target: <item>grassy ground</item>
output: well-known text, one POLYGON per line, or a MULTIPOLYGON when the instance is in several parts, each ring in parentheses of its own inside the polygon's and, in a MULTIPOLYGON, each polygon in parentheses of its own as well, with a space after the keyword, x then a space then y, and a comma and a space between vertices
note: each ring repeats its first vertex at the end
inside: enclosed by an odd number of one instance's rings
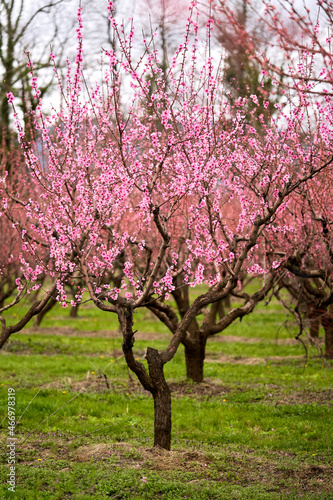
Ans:
MULTIPOLYGON (((31 326, 13 337, 0 356, 1 425, 0 434, 2 446, 0 498, 39 499, 122 499, 178 499, 183 498, 206 499, 333 499, 332 429, 333 417, 332 365, 320 358, 316 349, 308 345, 308 358, 302 345, 293 340, 294 329, 292 323, 282 326, 286 319, 281 307, 274 303, 267 307, 261 305, 249 318, 245 318, 208 342, 204 384, 196 385, 184 381, 184 365, 182 348, 166 367, 166 375, 173 392, 173 436, 171 453, 152 448, 153 422, 153 402, 151 396, 140 387, 133 374, 128 373, 122 354, 116 319, 95 309, 88 304, 82 308, 78 320, 65 317, 62 308, 51 310, 40 329, 31 326), (8 452, 7 445, 7 393, 9 387, 16 389, 16 419, 22 415, 16 428, 16 467, 17 485, 15 494, 9 491, 6 481, 8 452)), ((147 311, 140 311, 136 316, 137 339, 135 344, 136 354, 144 363, 144 350, 148 345, 160 349, 167 345, 169 334, 147 311)))

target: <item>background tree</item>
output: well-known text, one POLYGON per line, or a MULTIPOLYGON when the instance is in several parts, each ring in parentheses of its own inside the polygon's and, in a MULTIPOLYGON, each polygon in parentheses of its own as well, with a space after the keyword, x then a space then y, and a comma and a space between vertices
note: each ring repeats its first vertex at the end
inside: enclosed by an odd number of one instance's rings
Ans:
POLYGON ((284 87, 294 90, 296 80, 302 86, 302 90, 315 95, 325 95, 332 92, 332 61, 331 38, 333 21, 331 1, 327 0, 317 2, 315 7, 312 3, 297 4, 290 0, 281 0, 275 5, 268 1, 262 0, 261 2, 253 1, 247 2, 247 9, 256 23, 257 29, 252 31, 240 18, 237 11, 232 4, 221 1, 214 2, 214 13, 227 21, 239 44, 252 61, 256 61, 264 74, 270 77, 274 81, 283 81, 284 87), (267 32, 271 35, 264 40, 267 40, 263 48, 262 42, 262 34, 267 32), (315 64, 316 71, 312 71, 315 64))
POLYGON ((141 0, 139 3, 139 9, 138 21, 142 23, 144 31, 147 37, 153 32, 158 32, 158 36, 155 41, 156 47, 160 52, 159 56, 160 66, 165 75, 173 55, 178 46, 183 40, 183 29, 186 19, 190 2, 186 0, 177 1, 173 0, 160 0, 156 1, 148 0, 141 0), (142 16, 142 11, 145 11, 145 16, 142 16))
MULTIPOLYGON (((19 106, 23 113, 26 127, 29 122, 28 108, 37 106, 38 98, 34 93, 28 76, 30 70, 27 66, 27 57, 25 53, 28 49, 32 50, 34 45, 34 36, 40 39, 43 31, 41 27, 46 15, 48 16, 48 30, 52 30, 48 34, 41 51, 41 43, 38 48, 38 57, 34 58, 35 70, 50 67, 49 54, 49 48, 45 56, 45 46, 49 47, 51 43, 59 54, 61 47, 61 41, 58 36, 57 11, 56 7, 65 2, 65 0, 50 0, 34 6, 32 13, 26 0, 0 0, 0 60, 1 64, 0 75, 0 145, 2 145, 2 158, 9 153, 12 139, 12 130, 10 120, 11 109, 6 96, 9 92, 14 92, 16 96, 20 98, 19 106), (52 14, 52 23, 49 21, 52 14)), ((53 78, 48 78, 39 87, 40 96, 44 95, 50 88, 53 78)), ((11 167, 10 162, 6 160, 6 167, 9 172, 11 167)))
POLYGON ((261 64, 254 58, 244 42, 244 36, 240 36, 244 31, 256 41, 256 47, 263 55, 267 52, 271 35, 267 27, 257 23, 257 15, 246 0, 238 0, 228 4, 227 10, 232 12, 232 24, 230 21, 230 17, 219 3, 213 3, 207 13, 214 18, 215 24, 214 33, 217 41, 225 51, 224 63, 225 67, 225 86, 226 94, 231 101, 235 102, 240 98, 256 95, 259 103, 254 107, 252 101, 248 101, 249 111, 256 113, 257 125, 260 128, 259 116, 263 116, 267 121, 274 111, 274 104, 278 102, 279 97, 276 92, 276 88, 272 84, 272 78, 263 76, 261 64))

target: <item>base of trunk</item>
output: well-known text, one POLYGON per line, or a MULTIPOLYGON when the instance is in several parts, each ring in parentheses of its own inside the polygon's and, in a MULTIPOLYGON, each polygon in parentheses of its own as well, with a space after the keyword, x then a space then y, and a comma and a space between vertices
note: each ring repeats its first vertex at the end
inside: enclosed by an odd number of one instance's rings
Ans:
POLYGON ((149 370, 149 375, 153 384, 152 394, 154 399, 154 446, 158 446, 166 450, 170 450, 171 446, 171 392, 164 376, 163 364, 161 361, 159 353, 156 349, 147 348, 146 354, 149 370))

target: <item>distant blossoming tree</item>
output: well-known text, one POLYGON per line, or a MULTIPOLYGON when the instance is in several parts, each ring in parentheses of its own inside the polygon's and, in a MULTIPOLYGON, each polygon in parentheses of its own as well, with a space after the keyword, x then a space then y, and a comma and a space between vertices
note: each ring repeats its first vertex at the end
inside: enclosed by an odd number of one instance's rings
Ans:
MULTIPOLYGON (((321 115, 326 113, 331 105, 333 78, 332 33, 333 26, 332 3, 328 0, 319 1, 315 5, 307 1, 301 5, 288 0, 281 0, 275 5, 265 0, 261 2, 247 2, 248 8, 257 19, 258 26, 263 30, 269 30, 271 35, 270 48, 264 52, 259 42, 258 34, 251 32, 239 18, 235 9, 224 1, 218 1, 213 5, 217 15, 228 21, 228 26, 232 29, 239 44, 250 59, 260 65, 263 75, 276 79, 283 79, 284 95, 291 99, 293 95, 302 93, 312 105, 311 111, 306 114, 308 122, 316 127, 321 121, 321 115)), ((296 308, 289 310, 294 313, 300 328, 300 334, 305 328, 311 340, 317 336, 320 321, 325 329, 325 355, 329 358, 333 358, 332 267, 333 244, 332 235, 332 195, 331 168, 324 175, 309 183, 306 189, 302 189, 289 214, 293 221, 294 230, 291 238, 283 237, 284 242, 292 253, 286 256, 285 267, 290 275, 282 281, 296 301, 296 308)), ((332 129, 332 123, 328 120, 322 132, 324 136, 332 129)))

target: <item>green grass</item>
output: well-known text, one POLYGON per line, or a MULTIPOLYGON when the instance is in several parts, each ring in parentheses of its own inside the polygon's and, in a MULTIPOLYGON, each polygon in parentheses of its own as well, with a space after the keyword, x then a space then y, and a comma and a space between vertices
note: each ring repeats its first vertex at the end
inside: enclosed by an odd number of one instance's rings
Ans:
MULTIPOLYGON (((2 444, 0 498, 39 499, 91 498, 166 499, 192 498, 197 499, 333 499, 332 471, 333 374, 332 365, 319 357, 317 350, 309 346, 307 359, 303 346, 290 342, 296 331, 291 322, 283 327, 286 318, 279 305, 273 302, 266 307, 262 305, 250 316, 234 324, 219 336, 208 339, 204 383, 200 385, 185 382, 184 354, 182 347, 164 370, 173 392, 173 417, 172 452, 153 450, 153 400, 128 370, 121 352, 121 343, 116 318, 95 309, 88 303, 83 306, 77 319, 65 317, 63 309, 56 307, 46 317, 40 330, 28 324, 29 329, 13 336, 0 354, 0 436, 2 444), (8 386, 16 389, 16 418, 25 412, 16 429, 17 445, 17 489, 15 495, 8 491, 6 483, 7 439, 6 403, 8 386)), ((144 362, 144 350, 148 345, 161 350, 167 346, 170 333, 146 311, 139 311, 135 318, 135 327, 139 332, 135 347, 135 355, 144 362), (162 335, 152 337, 150 331, 162 335)), ((22 310, 7 314, 12 322, 22 310)))

